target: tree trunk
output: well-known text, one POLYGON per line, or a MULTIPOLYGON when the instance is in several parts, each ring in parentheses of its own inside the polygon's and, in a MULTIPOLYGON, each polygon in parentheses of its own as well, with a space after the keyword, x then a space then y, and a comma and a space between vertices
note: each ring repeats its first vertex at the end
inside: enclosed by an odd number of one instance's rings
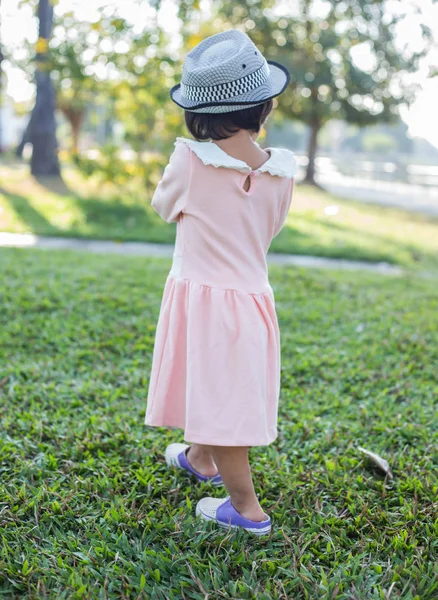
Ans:
POLYGON ((315 179, 315 175, 316 171, 315 164, 318 146, 318 136, 321 126, 318 120, 315 119, 310 126, 310 134, 308 148, 308 164, 306 173, 305 182, 312 185, 317 185, 315 179))
POLYGON ((61 105, 60 108, 68 121, 71 127, 72 139, 72 154, 78 154, 79 150, 79 140, 80 132, 84 118, 85 114, 85 110, 83 107, 79 108, 75 108, 71 106, 61 105))
POLYGON ((72 132, 72 153, 76 155, 79 151, 79 141, 80 127, 80 123, 75 121, 75 122, 71 124, 72 132))
POLYGON ((312 110, 310 122, 310 133, 308 149, 308 165, 304 182, 312 185, 317 186, 315 179, 315 163, 318 146, 318 135, 321 128, 321 121, 318 112, 319 105, 318 96, 318 89, 312 86, 310 99, 312 110))
MULTIPOLYGON (((2 105, 3 93, 3 83, 2 68, 3 56, 1 46, 0 47, 0 154, 3 150, 3 139, 2 120, 1 109, 2 105)), ((0 1, 0 11, 1 9, 1 0, 0 1)))
POLYGON ((58 159, 58 148, 56 136, 55 105, 55 97, 50 75, 50 70, 47 52, 49 39, 51 34, 53 19, 53 7, 50 0, 39 0, 38 12, 39 22, 39 38, 37 46, 36 65, 36 83, 37 89, 36 100, 31 119, 31 125, 29 133, 32 146, 31 173, 36 176, 60 176, 60 171, 58 159))
POLYGON ((23 132, 21 141, 20 142, 15 151, 16 156, 21 159, 23 157, 23 153, 25 145, 30 142, 30 135, 32 116, 23 132))

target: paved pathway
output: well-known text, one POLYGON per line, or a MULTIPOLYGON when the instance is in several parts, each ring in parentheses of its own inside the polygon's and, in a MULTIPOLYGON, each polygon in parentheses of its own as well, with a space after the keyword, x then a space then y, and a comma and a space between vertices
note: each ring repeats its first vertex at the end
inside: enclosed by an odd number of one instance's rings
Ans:
MULTIPOLYGON (((173 257, 173 245, 136 242, 118 242, 71 238, 44 237, 31 234, 16 234, 0 232, 0 247, 10 247, 52 249, 63 249, 85 251, 96 253, 157 257, 173 257)), ((391 275, 399 275, 403 273, 402 269, 396 266, 385 263, 371 263, 311 256, 279 254, 270 253, 267 260, 272 264, 291 265, 314 268, 352 270, 362 270, 391 275)))
POLYGON ((354 200, 402 209, 407 211, 425 214, 434 217, 438 217, 438 188, 395 182, 388 182, 349 177, 335 177, 320 175, 317 181, 330 193, 348 200, 354 200))

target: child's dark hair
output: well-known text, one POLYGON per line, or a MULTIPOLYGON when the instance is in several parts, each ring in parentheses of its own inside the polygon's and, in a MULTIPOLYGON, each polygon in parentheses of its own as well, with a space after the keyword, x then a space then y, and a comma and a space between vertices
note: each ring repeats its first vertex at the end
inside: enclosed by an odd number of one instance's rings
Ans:
POLYGON ((196 140, 205 140, 209 139, 216 140, 226 139, 236 133, 241 129, 244 129, 255 132, 259 132, 262 126, 272 109, 273 105, 272 98, 264 103, 245 109, 230 112, 220 113, 200 113, 185 111, 185 119, 186 125, 189 131, 196 140))

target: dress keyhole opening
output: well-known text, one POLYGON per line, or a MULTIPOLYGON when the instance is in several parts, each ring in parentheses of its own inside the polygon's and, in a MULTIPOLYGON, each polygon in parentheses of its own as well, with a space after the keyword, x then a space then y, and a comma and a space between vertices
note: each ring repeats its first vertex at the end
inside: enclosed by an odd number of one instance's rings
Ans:
POLYGON ((245 180, 244 182, 243 189, 247 192, 248 192, 251 186, 251 177, 252 176, 248 175, 245 180))

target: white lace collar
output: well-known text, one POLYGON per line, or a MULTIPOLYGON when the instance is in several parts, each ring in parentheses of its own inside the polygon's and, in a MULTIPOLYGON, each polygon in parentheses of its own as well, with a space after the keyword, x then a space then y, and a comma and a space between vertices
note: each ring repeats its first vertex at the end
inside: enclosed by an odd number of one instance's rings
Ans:
MULTIPOLYGON (((233 157, 228 154, 213 142, 202 142, 182 137, 177 137, 175 143, 181 142, 189 146, 205 165, 211 165, 215 167, 222 167, 234 169, 244 173, 250 173, 253 169, 245 162, 233 157)), ((271 156, 262 166, 255 170, 255 172, 266 172, 276 176, 291 178, 295 177, 297 170, 297 166, 295 158, 292 152, 287 149, 269 147, 265 149, 270 152, 271 156)))

